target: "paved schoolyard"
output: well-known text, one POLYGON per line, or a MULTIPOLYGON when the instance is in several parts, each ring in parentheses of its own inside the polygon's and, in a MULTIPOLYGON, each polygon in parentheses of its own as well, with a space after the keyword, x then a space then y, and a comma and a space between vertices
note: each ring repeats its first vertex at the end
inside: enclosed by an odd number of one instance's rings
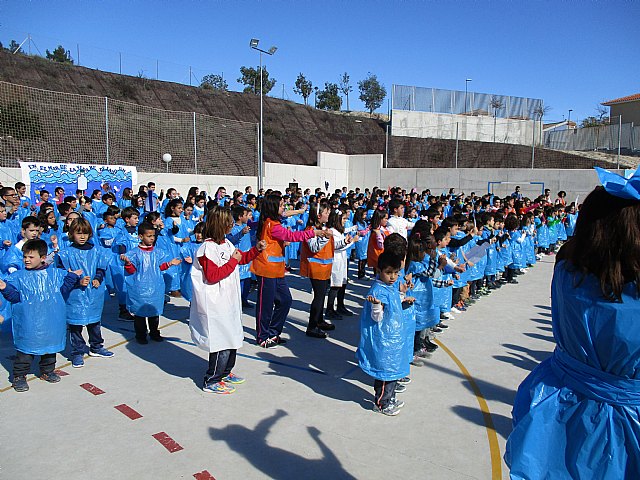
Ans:
MULTIPOLYGON (((11 389, 9 379, 13 350, 9 335, 0 335, 0 479, 171 479, 178 478, 219 479, 469 479, 508 478, 508 472, 501 458, 509 431, 511 404, 518 385, 528 372, 553 349, 549 301, 553 257, 547 257, 519 279, 520 285, 506 285, 448 323, 451 327, 437 338, 442 347, 419 366, 412 367, 412 382, 400 397, 407 404, 396 418, 373 413, 371 380, 357 368, 353 358, 358 337, 358 316, 334 322, 338 325, 328 341, 309 338, 303 335, 311 297, 308 280, 289 275, 294 302, 284 334, 290 342, 274 350, 258 349, 251 341, 255 321, 250 311, 244 318, 247 343, 240 351, 235 371, 248 379, 233 395, 217 396, 200 391, 207 353, 192 345, 186 323, 188 308, 184 299, 172 299, 161 321, 166 343, 139 345, 133 341, 133 324, 116 319, 117 304, 109 298, 103 318, 104 343, 117 354, 112 359, 88 358, 84 369, 72 369, 64 355, 58 355, 58 367, 66 374, 58 385, 32 380, 30 392, 18 394, 11 389)), ((353 281, 347 293, 347 304, 357 313, 370 281, 353 281)))

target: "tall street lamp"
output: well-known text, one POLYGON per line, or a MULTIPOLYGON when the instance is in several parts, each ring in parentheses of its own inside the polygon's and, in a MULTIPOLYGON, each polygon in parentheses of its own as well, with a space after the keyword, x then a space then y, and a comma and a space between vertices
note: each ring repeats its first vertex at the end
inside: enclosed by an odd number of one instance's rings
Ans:
POLYGON ((570 122, 571 112, 574 110, 570 109, 569 108, 568 113, 567 128, 569 131, 570 127, 570 122))
POLYGON ((467 112, 467 103, 468 87, 468 83, 472 81, 472 79, 468 78, 466 79, 465 80, 465 104, 464 109, 466 115, 467 112))
POLYGON ((259 40, 254 38, 250 40, 250 48, 259 51, 260 87, 260 120, 259 153, 258 176, 258 189, 262 189, 263 187, 264 166, 263 155, 263 89, 262 54, 274 55, 278 47, 273 46, 267 51, 258 48, 259 40))

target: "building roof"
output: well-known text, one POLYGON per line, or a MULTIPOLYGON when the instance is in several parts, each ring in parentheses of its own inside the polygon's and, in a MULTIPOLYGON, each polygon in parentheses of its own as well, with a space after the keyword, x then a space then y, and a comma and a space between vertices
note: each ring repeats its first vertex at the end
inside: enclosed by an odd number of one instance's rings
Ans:
POLYGON ((636 93, 638 94, 634 94, 627 96, 607 101, 602 103, 602 105, 606 106, 610 106, 616 104, 625 103, 629 102, 640 101, 640 93, 636 93))

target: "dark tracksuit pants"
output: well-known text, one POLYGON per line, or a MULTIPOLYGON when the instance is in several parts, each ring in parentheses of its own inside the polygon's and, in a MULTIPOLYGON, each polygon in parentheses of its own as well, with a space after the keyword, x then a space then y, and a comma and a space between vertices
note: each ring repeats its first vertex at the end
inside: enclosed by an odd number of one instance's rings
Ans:
POLYGON ((134 318, 134 324, 135 334, 137 339, 143 340, 147 338, 147 333, 149 333, 151 337, 160 337, 159 324, 159 316, 147 317, 142 317, 135 315, 134 318), (149 332, 147 330, 147 322, 148 320, 149 332))
POLYGON ((225 377, 231 373, 236 361, 236 349, 229 349, 216 352, 211 352, 209 355, 209 366, 204 378, 204 386, 212 385, 221 381, 225 377))
MULTIPOLYGON (((71 353, 72 356, 77 355, 83 355, 85 352, 86 344, 82 335, 83 325, 72 325, 68 325, 70 337, 70 343, 72 348, 71 353)), ((101 335, 101 326, 100 322, 90 324, 86 325, 89 341, 90 351, 96 352, 102 348, 104 341, 101 335)))
POLYGON ((376 379, 374 382, 375 403, 378 407, 382 409, 388 406, 390 402, 395 396, 395 389, 397 384, 397 380, 389 381, 384 381, 376 379))
POLYGON ((323 310, 326 293, 330 281, 329 279, 321 280, 310 278, 313 294, 313 298, 310 309, 309 325, 308 323, 307 331, 311 331, 318 327, 319 324, 323 323, 323 310))
POLYGON ((258 296, 256 308, 256 332, 257 342, 260 343, 268 339, 280 336, 290 309, 292 302, 291 294, 285 278, 270 278, 257 276, 258 284, 258 296))
MULTIPOLYGON (((17 377, 26 376, 30 371, 33 360, 35 355, 24 353, 17 350, 13 366, 13 375, 14 379, 17 377)), ((53 372, 55 368, 56 357, 56 353, 42 354, 39 362, 40 374, 47 374, 53 372)))

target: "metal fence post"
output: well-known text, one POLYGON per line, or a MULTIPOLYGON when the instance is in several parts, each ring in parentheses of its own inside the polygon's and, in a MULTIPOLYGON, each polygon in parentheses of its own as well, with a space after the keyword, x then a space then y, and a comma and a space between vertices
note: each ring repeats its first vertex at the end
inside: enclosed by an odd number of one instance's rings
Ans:
POLYGON ((618 138, 618 142, 617 161, 617 168, 619 169, 620 168, 620 164, 621 144, 621 139, 622 119, 622 115, 619 116, 618 138))
POLYGON ((260 158, 260 124, 256 122, 256 135, 257 143, 256 141, 257 149, 257 172, 258 190, 263 188, 262 169, 260 158))
POLYGON ((456 122, 456 138, 455 157, 455 168, 458 169, 458 156, 459 136, 459 124, 460 123, 456 122))
POLYGON ((193 130, 194 152, 194 160, 195 172, 196 176, 198 175, 198 171, 197 152, 197 144, 196 123, 196 112, 193 112, 193 130))
POLYGON ((108 97, 105 97, 105 124, 106 146, 106 162, 108 166, 110 164, 109 143, 109 126, 108 105, 108 97))
POLYGON ((534 118, 533 125, 533 134, 532 151, 532 155, 531 168, 534 169, 535 155, 535 151, 536 131, 536 122, 534 118))
POLYGON ((390 137, 389 134, 389 124, 387 124, 386 134, 385 141, 385 148, 384 167, 388 169, 388 145, 390 137))

